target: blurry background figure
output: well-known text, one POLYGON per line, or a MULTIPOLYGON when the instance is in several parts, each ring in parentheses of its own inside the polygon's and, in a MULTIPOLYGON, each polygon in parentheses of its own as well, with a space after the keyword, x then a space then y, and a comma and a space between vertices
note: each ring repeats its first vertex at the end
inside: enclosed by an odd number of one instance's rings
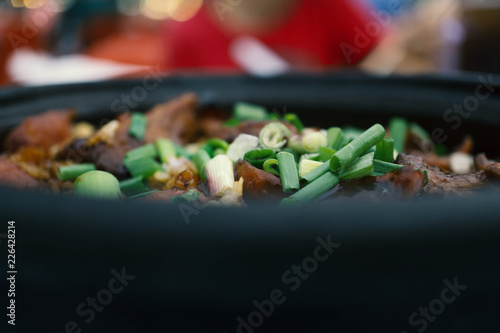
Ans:
POLYGON ((496 0, 481 1, 475 0, 465 0, 466 6, 463 20, 467 33, 461 57, 461 68, 465 70, 500 73, 500 1, 496 0))
POLYGON ((375 61, 373 66, 369 66, 372 70, 389 73, 393 72, 406 73, 431 72, 438 71, 442 72, 458 70, 460 66, 460 52, 465 35, 465 31, 462 24, 463 8, 460 1, 452 0, 422 0, 414 2, 410 10, 404 12, 400 15, 393 18, 393 34, 381 44, 389 47, 382 46, 381 50, 385 50, 385 60, 375 61))
POLYGON ((91 81, 144 75, 151 70, 169 72, 242 72, 263 76, 274 75, 291 71, 327 71, 350 66, 382 74, 456 71, 461 69, 500 73, 500 59, 499 28, 500 0, 185 0, 0 0, 0 85, 11 84, 27 85, 91 81))
POLYGON ((315 70, 356 64, 367 55, 384 35, 384 28, 379 24, 374 25, 375 29, 372 33, 364 31, 367 23, 374 20, 370 13, 371 8, 366 1, 354 0, 261 0, 243 1, 209 0, 193 19, 185 23, 167 22, 165 29, 166 50, 168 55, 166 66, 175 68, 192 69, 208 68, 226 71, 241 70, 255 74, 276 74, 291 68, 315 70))

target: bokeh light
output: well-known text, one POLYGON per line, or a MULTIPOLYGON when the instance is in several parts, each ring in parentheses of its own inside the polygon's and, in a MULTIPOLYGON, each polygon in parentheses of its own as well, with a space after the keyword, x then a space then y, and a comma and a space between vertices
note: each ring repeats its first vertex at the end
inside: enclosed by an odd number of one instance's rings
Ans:
POLYGON ((142 0, 140 8, 142 14, 151 19, 160 20, 168 18, 178 21, 186 21, 190 19, 199 11, 203 4, 203 0, 142 0))

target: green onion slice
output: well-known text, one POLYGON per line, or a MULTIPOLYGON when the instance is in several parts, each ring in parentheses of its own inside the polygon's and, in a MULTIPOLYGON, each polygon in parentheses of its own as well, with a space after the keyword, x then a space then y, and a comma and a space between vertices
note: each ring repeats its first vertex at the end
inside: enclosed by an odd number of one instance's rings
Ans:
POLYGON ((394 140, 391 138, 385 138, 379 142, 376 146, 376 150, 375 159, 376 159, 387 162, 393 162, 394 160, 394 140))
POLYGON ((147 191, 147 187, 144 185, 142 177, 136 177, 122 181, 119 183, 120 187, 120 189, 126 196, 130 196, 133 195, 147 191))
POLYGON ((172 140, 163 138, 159 138, 156 142, 156 148, 160 159, 162 163, 164 163, 168 164, 168 159, 171 157, 176 157, 177 153, 175 145, 172 140))
POLYGON ((326 147, 320 147, 318 151, 319 155, 317 160, 321 162, 327 162, 325 161, 331 160, 330 159, 336 151, 336 150, 326 147))
POLYGON ((264 149, 260 150, 253 150, 248 152, 244 155, 244 159, 254 166, 262 170, 264 162, 269 159, 273 159, 276 158, 276 153, 274 150, 268 149, 264 149))
POLYGON ((129 134, 134 137, 141 141, 143 140, 146 131, 147 123, 147 119, 145 115, 141 113, 132 113, 130 126, 129 129, 129 134))
POLYGON ((77 164, 73 165, 61 166, 58 169, 58 178, 63 181, 72 180, 76 179, 77 178, 81 175, 87 172, 91 171, 96 170, 95 165, 91 163, 86 163, 82 164, 77 164))
POLYGON ((341 128, 337 127, 333 127, 329 129, 328 128, 327 137, 327 147, 328 147, 335 150, 339 149, 340 144, 343 136, 343 132, 341 128))
POLYGON ((290 196, 286 198, 281 201, 280 206, 294 205, 298 205, 308 203, 316 199, 331 189, 339 183, 339 178, 330 172, 327 172, 321 176, 314 181, 290 196))
POLYGON ((287 152, 281 152, 277 154, 277 158, 279 166, 280 175, 284 192, 290 192, 296 190, 300 188, 300 184, 299 180, 297 167, 294 156, 287 152))
POLYGON ((267 172, 271 173, 277 176, 280 176, 279 169, 279 163, 277 159, 268 159, 264 162, 263 166, 263 170, 267 172))
POLYGON ((394 147, 398 153, 404 153, 405 148, 408 125, 405 119, 397 117, 390 119, 389 125, 389 129, 390 135, 394 141, 394 147))
POLYGON ((215 151, 219 149, 223 151, 224 153, 228 150, 229 145, 226 141, 218 138, 214 138, 207 140, 202 147, 202 149, 206 150, 210 155, 212 157, 216 156, 215 155, 215 151))
POLYGON ((403 167, 403 165, 395 164, 396 163, 391 163, 375 159, 373 160, 374 172, 374 176, 381 176, 403 167))
POLYGON ((210 155, 204 149, 200 149, 193 157, 193 161, 199 173, 201 179, 206 180, 206 175, 205 171, 206 165, 211 159, 210 155))
POLYGON ((157 156, 157 151, 156 147, 152 144, 148 144, 144 145, 129 151, 125 154, 125 158, 129 159, 148 158, 156 158, 157 156))
POLYGON ((290 136, 290 131, 284 124, 277 122, 273 122, 268 124, 260 131, 259 138, 259 142, 261 146, 265 149, 270 149, 277 150, 281 148, 287 144, 287 140, 290 136))
POLYGON ((163 170, 160 164, 151 158, 125 158, 123 162, 125 166, 134 178, 139 177, 146 178, 152 176, 156 171, 163 170))
POLYGON ((79 176, 74 183, 74 194, 85 197, 89 197, 113 199, 118 199, 122 197, 118 180, 112 174, 102 171, 90 171, 79 176))
POLYGON ((333 155, 330 161, 330 168, 332 172, 336 172, 340 170, 345 167, 349 166, 352 162, 362 154, 375 145, 385 137, 385 131, 384 127, 379 124, 376 124, 364 132, 359 136, 337 152, 333 155))
POLYGON ((339 175, 339 179, 342 181, 362 178, 368 176, 372 176, 374 171, 374 167, 373 162, 374 153, 370 153, 365 155, 360 158, 354 163, 348 167, 342 170, 339 175))
POLYGON ((234 111, 233 109, 234 116, 237 120, 242 121, 262 121, 267 120, 268 116, 268 112, 264 107, 243 102, 239 102, 234 105, 234 111))

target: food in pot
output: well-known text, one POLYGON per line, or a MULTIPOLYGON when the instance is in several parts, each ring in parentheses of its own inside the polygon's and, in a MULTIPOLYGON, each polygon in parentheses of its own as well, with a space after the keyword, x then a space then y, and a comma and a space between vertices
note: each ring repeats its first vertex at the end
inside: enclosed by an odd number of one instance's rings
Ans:
POLYGON ((219 206, 243 206, 255 201, 271 201, 283 206, 295 206, 332 200, 383 200, 388 198, 403 199, 432 195, 467 195, 479 188, 492 185, 500 176, 500 163, 489 159, 483 154, 472 156, 473 142, 469 136, 452 154, 440 155, 426 131, 417 125, 400 118, 392 118, 386 128, 378 123, 365 130, 333 126, 329 128, 306 127, 296 114, 276 115, 259 106, 237 102, 231 118, 216 109, 200 110, 196 95, 186 94, 173 100, 157 106, 147 113, 124 113, 97 129, 91 124, 73 121, 75 115, 74 111, 51 111, 28 118, 8 135, 4 143, 4 152, 0 157, 0 183, 18 188, 43 190, 57 193, 109 199, 131 199, 174 203, 199 204, 219 206))

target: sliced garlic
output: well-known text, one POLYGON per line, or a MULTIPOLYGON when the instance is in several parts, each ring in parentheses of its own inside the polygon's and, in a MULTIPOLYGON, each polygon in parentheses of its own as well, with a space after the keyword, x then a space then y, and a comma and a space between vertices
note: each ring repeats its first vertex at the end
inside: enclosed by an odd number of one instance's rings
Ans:
POLYGON ((226 190, 232 188, 235 181, 234 176, 233 164, 229 157, 225 155, 218 155, 207 163, 206 168, 206 173, 209 191, 212 196, 223 196, 226 190))
POLYGON ((226 154, 231 160, 235 162, 243 158, 246 153, 257 148, 259 143, 259 138, 255 136, 246 134, 240 134, 229 146, 226 154))
POLYGON ((455 152, 457 153, 453 153, 450 157, 450 167, 453 172, 457 174, 466 174, 470 173, 474 164, 474 160, 472 156, 461 152, 455 152))

